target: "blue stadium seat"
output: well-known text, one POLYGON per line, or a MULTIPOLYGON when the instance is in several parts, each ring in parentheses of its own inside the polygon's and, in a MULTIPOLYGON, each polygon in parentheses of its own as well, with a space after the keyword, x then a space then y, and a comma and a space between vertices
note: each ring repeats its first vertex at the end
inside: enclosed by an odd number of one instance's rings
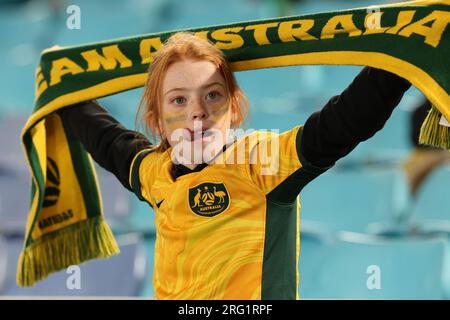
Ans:
POLYGON ((113 229, 126 230, 127 226, 127 222, 130 212, 131 199, 133 195, 124 187, 114 175, 102 169, 97 169, 100 188, 102 199, 104 217, 113 229))
POLYGON ((30 187, 31 181, 29 172, 23 168, 21 169, 13 170, 10 168, 0 167, 0 230, 9 233, 16 233, 23 234, 25 229, 30 202, 30 187))
POLYGON ((7 261, 8 265, 7 274, 7 280, 2 291, 0 287, 0 295, 13 296, 139 296, 148 272, 152 267, 149 262, 145 247, 141 238, 135 234, 130 234, 117 237, 121 252, 119 255, 106 259, 100 259, 87 262, 80 265, 80 289, 68 289, 67 284, 68 280, 73 273, 65 270, 52 274, 46 279, 37 283, 32 288, 22 288, 17 286, 15 282, 15 275, 17 268, 17 260, 21 250, 23 241, 11 239, 7 241, 7 261))
POLYGON ((7 280, 7 265, 8 261, 7 256, 7 245, 6 241, 0 233, 0 258, 1 256, 0 263, 0 292, 2 292, 2 290, 5 286, 5 284, 7 280))
POLYGON ((151 208, 147 202, 140 201, 137 197, 134 197, 131 203, 131 213, 128 218, 126 222, 127 224, 132 230, 146 234, 154 234, 156 230, 155 219, 155 214, 153 208, 151 208))
POLYGON ((333 242, 334 244, 336 234, 322 225, 302 220, 300 223, 300 256, 299 258, 300 286, 299 292, 301 300, 304 295, 307 299, 309 292, 314 292, 316 284, 318 281, 317 267, 323 263, 323 256, 324 248, 329 247, 333 242), (307 279, 303 280, 303 279, 307 274, 307 279))
POLYGON ((103 211, 106 219, 111 228, 119 233, 132 232, 154 235, 156 229, 154 221, 154 212, 148 203, 141 201, 132 193, 127 190, 118 180, 115 176, 97 165, 96 168, 102 197, 103 211))
POLYGON ((144 237, 144 243, 145 250, 147 257, 147 264, 148 266, 146 271, 146 275, 139 295, 142 297, 150 298, 154 298, 153 276, 154 264, 155 237, 149 236, 151 237, 146 236, 148 237, 144 237))
POLYGON ((450 166, 446 165, 435 169, 425 181, 417 192, 416 199, 412 205, 411 216, 412 223, 431 223, 434 221, 441 225, 445 224, 450 225, 450 199, 449 195, 450 185, 450 166))
POLYGON ((397 169, 379 169, 341 170, 337 167, 331 169, 305 187, 300 195, 301 211, 301 216, 303 220, 319 222, 335 230, 343 230, 359 232, 366 232, 370 223, 378 222, 395 223, 397 217, 402 214, 409 202, 409 192, 402 173, 397 169))
POLYGON ((300 298, 323 299, 444 299, 444 292, 442 280, 444 249, 447 239, 439 237, 426 239, 422 238, 412 238, 390 239, 362 234, 343 232, 337 238, 336 242, 328 243, 312 238, 301 238, 300 269, 300 298), (379 283, 373 278, 379 274, 379 283))
POLYGON ((22 148, 21 139, 21 131, 26 123, 27 117, 25 114, 8 114, 0 117, 0 146, 2 151, 0 154, 0 166, 7 166, 16 169, 26 169, 27 167, 26 159, 22 148))
MULTIPOLYGON (((449 211, 450 199, 448 193, 450 189, 450 166, 444 165, 434 170, 426 179, 418 191, 411 206, 410 214, 407 218, 408 228, 417 234, 432 235, 441 235, 450 239, 450 209, 449 211)), ((446 298, 450 300, 450 245, 447 245, 445 257, 444 280, 444 286, 446 298)))
POLYGON ((180 0, 170 0, 172 15, 170 20, 166 21, 162 29, 167 30, 173 30, 205 26, 210 25, 217 25, 254 19, 267 18, 275 13, 270 14, 262 8, 264 3, 248 1, 231 0, 224 5, 218 8, 217 3, 206 0, 200 0, 187 2, 180 0))
MULTIPOLYGON (((105 1, 97 2, 81 0, 76 2, 82 9, 82 31, 53 27, 57 25, 64 26, 67 15, 63 11, 51 10, 47 2, 28 2, 24 5, 3 7, 0 11, 0 30, 14 30, 14 32, 3 32, 0 47, 1 70, 8 77, 0 77, 0 95, 2 99, 0 109, 0 176, 0 231, 24 231, 29 206, 30 180, 20 142, 20 132, 33 105, 34 91, 34 72, 40 50, 54 44, 73 45, 151 32, 156 32, 279 16, 278 1, 252 1, 230 0, 219 8, 215 2, 208 0, 185 1, 181 0, 159 0, 113 1, 105 12, 105 1), (100 15, 103 23, 97 23, 100 15), (12 111, 7 117, 1 116, 12 111)), ((330 248, 333 234, 323 231, 325 227, 344 230, 365 231, 368 223, 390 221, 402 212, 406 201, 403 180, 385 170, 367 174, 330 171, 311 183, 302 194, 302 256, 308 256, 303 267, 304 274, 313 274, 320 280, 317 270, 326 248, 330 248)), ((268 69, 236 73, 239 81, 250 100, 251 115, 248 122, 252 128, 288 130, 303 123, 312 112, 320 109, 332 95, 339 94, 352 80, 361 67, 305 66, 268 69)), ((146 272, 143 288, 137 288, 130 279, 131 262, 137 245, 122 243, 124 247, 122 255, 107 260, 90 262, 81 266, 82 274, 87 274, 80 292, 68 292, 64 284, 69 275, 63 272, 54 275, 31 289, 15 288, 15 271, 18 253, 23 242, 9 238, 0 242, 0 294, 53 295, 129 295, 153 296, 151 273, 146 272), (6 277, 1 275, 6 261, 9 265, 6 277), (3 253, 8 248, 8 255, 3 253)), ((99 173, 105 215, 112 228, 120 232, 134 230, 148 234, 143 244, 149 254, 147 259, 153 259, 155 226, 153 209, 127 192, 113 176, 99 173)), ((384 156, 382 149, 397 152, 406 146, 407 113, 398 106, 384 129, 372 139, 359 145, 344 161, 354 159, 360 161, 368 158, 384 156)), ((413 215, 432 229, 437 226, 440 231, 445 230, 445 212, 441 210, 447 204, 444 179, 438 179, 437 186, 432 186, 416 205, 413 215), (430 195, 435 197, 432 203, 428 203, 430 195)), ((130 129, 134 121, 134 113, 142 88, 108 97, 107 107, 130 129)), ((355 0, 336 1, 332 0, 321 1, 304 0, 293 5, 292 15, 355 7, 355 0)), ((312 281, 303 283, 304 292, 311 292, 316 286, 312 281)), ((356 3, 360 7, 373 4, 368 0, 356 3)))

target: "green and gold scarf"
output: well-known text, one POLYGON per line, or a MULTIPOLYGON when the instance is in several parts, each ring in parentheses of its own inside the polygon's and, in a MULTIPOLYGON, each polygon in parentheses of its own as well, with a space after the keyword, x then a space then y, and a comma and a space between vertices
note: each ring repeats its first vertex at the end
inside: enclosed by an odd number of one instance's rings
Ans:
MULTIPOLYGON (((94 99, 143 86, 154 54, 174 32, 164 32, 78 46, 48 49, 43 52, 36 73, 36 93, 35 108, 23 130, 22 139, 25 152, 32 175, 31 202, 23 252, 19 262, 17 280, 20 285, 29 286, 51 273, 73 264, 78 264, 89 259, 112 256, 119 251, 113 236, 103 217, 100 193, 91 159, 80 143, 65 130, 56 110, 87 100, 94 99)), ((404 77, 425 94, 434 107, 423 126, 421 141, 445 148, 450 148, 449 128, 439 124, 443 115, 450 120, 450 0, 416 1, 348 10, 278 18, 183 30, 192 32, 211 41, 224 52, 234 71, 297 65, 316 65, 320 64, 372 66, 392 72, 404 77)))

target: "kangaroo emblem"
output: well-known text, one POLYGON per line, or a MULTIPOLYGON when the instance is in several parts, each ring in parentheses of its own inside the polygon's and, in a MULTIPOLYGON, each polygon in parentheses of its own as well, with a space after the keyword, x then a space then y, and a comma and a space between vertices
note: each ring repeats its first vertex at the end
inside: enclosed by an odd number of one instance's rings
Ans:
POLYGON ((197 207, 199 204, 200 203, 201 191, 198 187, 197 189, 197 193, 194 198, 194 204, 193 208, 197 207))

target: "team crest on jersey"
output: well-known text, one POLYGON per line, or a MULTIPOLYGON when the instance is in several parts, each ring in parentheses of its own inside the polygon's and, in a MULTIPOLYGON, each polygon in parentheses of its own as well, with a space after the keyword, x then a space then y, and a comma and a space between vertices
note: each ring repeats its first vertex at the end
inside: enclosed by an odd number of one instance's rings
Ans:
POLYGON ((206 217, 210 217, 215 216, 225 211, 229 206, 230 201, 229 196, 227 189, 223 183, 218 183, 206 182, 198 185, 189 189, 189 205, 191 209, 195 214, 206 217))

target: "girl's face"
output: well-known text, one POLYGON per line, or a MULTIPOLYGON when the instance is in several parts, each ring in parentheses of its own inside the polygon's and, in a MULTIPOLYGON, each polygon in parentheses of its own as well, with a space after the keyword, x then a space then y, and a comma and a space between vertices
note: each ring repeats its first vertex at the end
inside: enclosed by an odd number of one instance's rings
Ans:
POLYGON ((212 62, 204 60, 183 59, 170 65, 163 79, 162 90, 162 101, 160 123, 164 135, 173 149, 176 160, 193 169, 199 163, 206 162, 220 151, 228 138, 229 131, 233 115, 231 108, 229 93, 225 80, 216 66, 212 62), (180 161, 180 157, 185 159, 180 161))

